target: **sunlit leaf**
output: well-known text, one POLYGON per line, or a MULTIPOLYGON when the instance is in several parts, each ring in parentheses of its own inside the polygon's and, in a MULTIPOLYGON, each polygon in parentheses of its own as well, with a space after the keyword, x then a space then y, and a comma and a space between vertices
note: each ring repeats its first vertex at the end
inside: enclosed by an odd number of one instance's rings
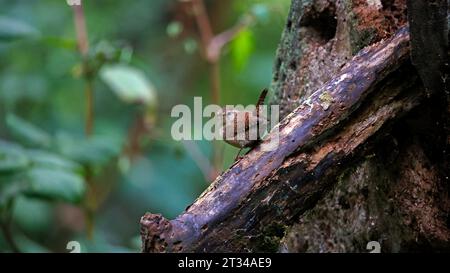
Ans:
POLYGON ((8 114, 6 118, 6 122, 12 134, 26 143, 34 146, 45 147, 49 147, 51 143, 51 136, 41 129, 30 123, 12 114, 8 114))
POLYGON ((38 35, 39 33, 35 28, 28 24, 24 22, 20 21, 16 19, 3 16, 0 16, 0 41, 12 41, 18 39, 33 37, 38 35))
POLYGON ((79 203, 83 197, 85 190, 85 184, 83 180, 80 176, 73 173, 55 169, 43 168, 33 168, 27 172, 27 188, 24 193, 28 196, 37 197, 52 200, 63 201, 73 203, 79 203))
POLYGON ((233 62, 235 66, 238 70, 242 69, 247 64, 250 57, 254 49, 254 39, 253 34, 250 29, 246 29, 241 31, 233 41, 231 45, 233 62))
POLYGON ((128 66, 120 64, 116 65, 112 65, 104 66, 99 73, 102 79, 120 98, 126 102, 133 103, 138 102, 150 105, 156 104, 156 93, 154 87, 141 70, 128 66))

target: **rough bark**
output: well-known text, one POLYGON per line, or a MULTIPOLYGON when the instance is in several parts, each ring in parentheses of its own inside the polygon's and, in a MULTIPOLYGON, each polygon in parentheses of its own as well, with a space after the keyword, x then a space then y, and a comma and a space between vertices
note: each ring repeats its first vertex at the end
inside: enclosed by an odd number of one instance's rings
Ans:
POLYGON ((349 59, 367 45, 388 37, 406 23, 405 0, 386 1, 342 0, 309 0, 303 1, 293 0, 291 8, 278 50, 274 70, 274 76, 271 88, 275 93, 273 102, 281 106, 281 116, 285 116, 293 110, 306 98, 334 76, 349 59))
POLYGON ((266 152, 261 148, 269 142, 271 135, 221 176, 182 214, 170 221, 159 215, 147 214, 141 218, 141 232, 144 252, 224 252, 269 251, 297 252, 301 251, 324 252, 364 251, 368 241, 377 240, 382 244, 382 251, 448 250, 450 234, 448 227, 449 210, 448 186, 445 182, 446 171, 439 167, 439 142, 433 142, 442 131, 433 121, 433 105, 424 96, 425 92, 418 75, 409 61, 409 37, 406 29, 402 29, 392 38, 380 42, 360 51, 365 46, 389 37, 406 22, 405 1, 320 0, 310 1, 293 0, 291 10, 277 55, 272 88, 275 94, 273 101, 281 106, 283 120, 278 127, 280 131, 280 146, 276 151, 266 152))
MULTIPOLYGON (((282 241, 280 251, 287 252, 365 252, 368 241, 379 241, 383 252, 449 250, 449 237, 448 158, 445 154, 446 136, 443 126, 442 109, 439 105, 446 101, 432 96, 420 108, 394 124, 391 129, 384 132, 371 157, 361 161, 343 172, 341 178, 333 189, 316 206, 301 217, 298 223, 289 230, 282 241)), ((337 29, 348 29, 344 40, 353 45, 363 45, 391 35, 394 30, 406 22, 406 1, 336 1, 338 24, 337 29), (340 13, 345 5, 350 13, 340 13), (358 35, 362 28, 367 35, 358 35), (355 20, 338 20, 351 17, 355 20)), ((429 68, 427 64, 432 63, 432 68, 436 68, 436 52, 442 52, 442 33, 434 33, 429 37, 440 37, 434 44, 434 48, 430 51, 429 44, 415 45, 416 65, 423 76, 429 68), (417 48, 434 56, 431 60, 417 52, 417 48)), ((290 87, 285 84, 278 84, 275 76, 275 86, 282 86, 275 90, 277 95, 275 102, 283 104, 286 97, 295 96, 297 86, 290 87)), ((420 37, 425 44, 430 38, 426 36, 437 30, 445 31, 443 27, 434 28, 422 21, 420 27, 424 27, 426 31, 421 30, 414 26, 414 31, 423 33, 420 37)), ((291 47, 303 51, 317 50, 315 45, 301 40, 299 44, 293 43, 291 47)), ((311 73, 307 59, 300 57, 299 61, 308 63, 302 68, 287 72, 295 75, 303 75, 311 73)), ((346 56, 353 50, 337 50, 334 54, 346 56)), ((336 58, 325 51, 318 59, 336 58)), ((309 5, 320 5, 321 1, 310 1, 309 5)), ((419 8, 418 12, 426 17, 427 11, 419 8)), ((329 43, 341 40, 337 34, 329 43)), ((282 63, 291 61, 281 54, 282 63)), ((411 75, 407 76, 401 80, 409 82, 411 75)), ((426 1, 410 1, 417 5, 426 1)), ((282 40, 290 40, 285 33, 282 40)), ((321 84, 312 82, 313 88, 321 84)), ((443 20, 435 18, 435 24, 443 20)))

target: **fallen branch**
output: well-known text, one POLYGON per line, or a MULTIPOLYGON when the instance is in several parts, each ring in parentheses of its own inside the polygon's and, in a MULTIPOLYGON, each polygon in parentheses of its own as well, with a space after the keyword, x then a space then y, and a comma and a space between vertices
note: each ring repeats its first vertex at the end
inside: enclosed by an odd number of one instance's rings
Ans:
POLYGON ((304 103, 297 108, 277 125, 266 139, 224 173, 183 213, 175 219, 170 221, 158 215, 148 213, 141 218, 141 233, 143 245, 143 252, 201 252, 224 251, 273 251, 284 231, 284 227, 291 224, 306 210, 311 207, 336 180, 341 173, 357 159, 364 155, 364 149, 368 148, 369 140, 388 122, 407 112, 420 103, 423 96, 422 88, 417 84, 417 77, 409 62, 409 37, 407 28, 403 28, 392 38, 374 45, 363 50, 356 56, 330 81, 317 91, 304 103), (264 151, 263 146, 268 144, 278 129, 280 142, 277 151, 264 151))

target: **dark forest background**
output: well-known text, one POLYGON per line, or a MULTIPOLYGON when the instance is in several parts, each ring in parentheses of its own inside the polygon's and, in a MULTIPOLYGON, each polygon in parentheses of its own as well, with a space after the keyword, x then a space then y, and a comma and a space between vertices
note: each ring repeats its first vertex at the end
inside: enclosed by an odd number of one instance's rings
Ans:
MULTIPOLYGON (((205 104, 213 102, 211 90, 211 66, 202 54, 202 41, 189 1, 146 0, 132 1, 82 1, 90 52, 83 58, 78 48, 73 9, 63 0, 0 1, 0 213, 3 232, 0 236, 0 251, 43 252, 66 251, 67 241, 80 241, 83 252, 136 252, 140 250, 139 219, 147 210, 174 218, 207 187, 217 170, 209 162, 214 148, 221 152, 216 168, 220 171, 232 163, 237 149, 224 144, 201 141, 180 143, 172 140, 170 130, 173 120, 170 116, 171 108, 177 104, 193 104, 193 96, 202 96, 205 104), (88 98, 85 87, 90 84, 93 90, 92 132, 86 128, 88 98)), ((220 33, 240 24, 243 28, 223 47, 219 62, 220 105, 254 103, 261 89, 269 85, 277 47, 291 1, 248 0, 247 1, 205 1, 213 33, 220 33)))

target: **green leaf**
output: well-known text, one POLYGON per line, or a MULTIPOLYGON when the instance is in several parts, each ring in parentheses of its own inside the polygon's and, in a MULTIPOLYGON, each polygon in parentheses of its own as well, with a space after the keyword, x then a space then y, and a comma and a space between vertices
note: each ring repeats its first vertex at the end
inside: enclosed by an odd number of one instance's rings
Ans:
POLYGON ((76 40, 72 39, 65 38, 59 37, 47 36, 49 37, 44 37, 42 40, 43 43, 49 46, 56 48, 60 48, 74 51, 77 50, 77 44, 76 40))
POLYGON ((58 169, 73 172, 78 172, 81 170, 81 166, 75 162, 65 158, 59 155, 41 150, 29 150, 27 152, 29 157, 32 161, 34 166, 45 167, 54 169, 58 169))
POLYGON ((52 221, 54 216, 53 211, 54 206, 51 203, 41 199, 35 198, 28 198, 24 196, 18 196, 14 201, 13 209, 14 223, 19 229, 27 234, 37 235, 41 234, 47 234, 48 230, 52 227, 52 221))
POLYGON ((25 169, 30 163, 30 161, 26 154, 25 150, 21 146, 0 140, 0 175, 7 173, 11 173, 19 171, 25 169))
POLYGON ((12 175, 9 177, 9 182, 13 182, 11 183, 0 183, 0 214, 4 209, 8 211, 8 207, 11 207, 12 203, 13 200, 23 192, 25 186, 22 180, 21 179, 20 175, 12 175))
POLYGON ((35 28, 24 22, 20 21, 16 19, 3 16, 0 16, 0 41, 11 41, 19 39, 34 37, 38 35, 39 33, 35 28))
POLYGON ((109 65, 103 67, 100 72, 100 75, 102 79, 112 90, 120 98, 124 101, 130 103, 140 102, 149 105, 156 105, 156 93, 153 86, 141 70, 121 64, 109 65))
POLYGON ((248 62, 249 59, 254 49, 254 38, 253 34, 249 29, 245 29, 239 33, 237 37, 233 40, 231 45, 233 62, 237 70, 242 70, 248 62))
POLYGON ((65 156, 81 164, 93 167, 100 167, 108 163, 109 161, 120 153, 122 145, 121 141, 107 136, 101 136, 97 135, 89 138, 83 139, 76 138, 67 134, 61 133, 56 136, 57 145, 61 153, 65 156))
POLYGON ((6 122, 11 131, 13 135, 25 142, 33 146, 44 147, 49 147, 51 144, 51 136, 41 129, 30 123, 12 114, 8 114, 6 118, 6 122))
POLYGON ((68 202, 73 203, 79 203, 83 198, 85 191, 85 184, 83 180, 79 175, 61 170, 45 168, 33 168, 27 172, 27 188, 24 193, 27 196, 37 197, 51 200, 68 202))

